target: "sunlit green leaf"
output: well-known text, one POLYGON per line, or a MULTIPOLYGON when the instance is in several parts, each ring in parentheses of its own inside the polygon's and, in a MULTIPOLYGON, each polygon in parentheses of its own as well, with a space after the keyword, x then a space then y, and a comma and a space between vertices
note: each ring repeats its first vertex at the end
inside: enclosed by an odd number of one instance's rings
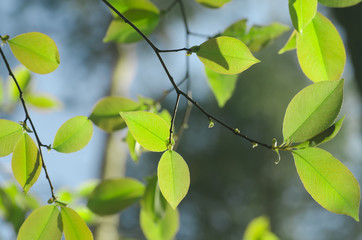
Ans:
POLYGON ((22 34, 8 40, 9 45, 13 53, 18 60, 26 67, 31 71, 41 74, 45 74, 49 73, 53 71, 58 67, 60 62, 59 57, 59 53, 56 45, 54 41, 48 36, 42 33, 38 32, 32 32, 28 33, 22 34))
POLYGON ((260 61, 254 57, 248 48, 244 43, 237 39, 231 37, 221 36, 221 37, 210 39, 198 46, 192 48, 197 55, 201 62, 203 62, 206 67, 216 72, 224 74, 236 74, 244 71, 254 64, 260 61))
POLYGON ((89 197, 87 207, 95 213, 99 215, 108 215, 117 213, 138 201, 142 196, 144 192, 145 187, 142 183, 136 180, 129 178, 124 178, 120 179, 111 179, 103 180, 94 190, 89 197))
MULTIPOLYGON (((19 86, 23 92, 26 92, 26 89, 31 79, 31 75, 29 70, 21 66, 22 67, 17 67, 13 72, 17 81, 19 85, 19 86)), ((8 89, 9 97, 12 102, 15 102, 19 100, 19 91, 17 86, 14 81, 10 76, 8 80, 9 85, 8 89)))
POLYGON ((162 156, 159 162, 158 167, 157 173, 159 182, 160 189, 163 195, 174 210, 186 195, 188 191, 190 183, 190 176, 189 169, 186 162, 184 160, 177 152, 173 151, 166 151, 162 156))
POLYGON ((22 135, 23 134, 23 130, 22 126, 15 122, 3 119, 0 119, 0 157, 6 156, 11 153, 12 153, 16 144, 22 135))
MULTIPOLYGON (((110 0, 109 2, 120 12, 127 18, 139 29, 146 35, 148 35, 154 31, 158 24, 160 19, 160 15, 159 11, 156 6, 147 0, 110 0)), ((120 18, 116 17, 111 23, 103 40, 105 42, 113 41, 120 43, 129 43, 141 40, 142 36, 120 18)))
POLYGON ((83 116, 77 116, 65 122, 58 130, 54 139, 53 145, 53 149, 59 152, 68 153, 75 152, 85 147, 89 142, 92 137, 93 131, 93 126, 91 122, 87 117, 83 116))
POLYGON ((279 50, 278 54, 282 54, 288 51, 290 51, 296 49, 296 32, 297 34, 296 30, 294 30, 286 43, 283 47, 283 48, 279 50))
POLYGON ((23 189, 26 194, 31 187, 37 180, 40 174, 42 165, 42 160, 36 144, 29 135, 24 133, 15 146, 12 158, 12 167, 13 173, 15 178, 18 182, 23 188, 23 189))
POLYGON ((33 106, 38 108, 47 110, 48 109, 57 109, 61 108, 62 104, 58 99, 51 95, 47 94, 38 94, 32 93, 30 94, 25 94, 24 97, 25 101, 33 106))
POLYGON ((268 218, 264 216, 262 216, 254 219, 249 223, 244 233, 244 235, 243 240, 277 240, 279 239, 276 235, 271 232, 270 227, 270 222, 268 218))
POLYGON ((319 12, 312 21, 305 27, 301 33, 297 34, 297 54, 300 65, 305 75, 313 81, 339 80, 343 72, 346 59, 345 49, 341 38, 336 29, 330 21, 319 12))
POLYGON ((355 5, 362 2, 362 0, 318 0, 318 2, 326 6, 331 7, 347 7, 355 5))
POLYGON ((291 101, 288 106, 284 117, 283 126, 283 130, 284 142, 304 142, 314 137, 325 130, 333 124, 339 113, 343 99, 343 80, 337 81, 324 81, 312 84, 299 92, 291 101))
POLYGON ((112 96, 103 98, 96 103, 89 118, 93 123, 102 129, 108 132, 112 132, 127 127, 124 121, 120 116, 119 112, 124 112, 137 110, 140 106, 139 104, 130 99, 121 97, 116 97, 112 96))
POLYGON ((133 160, 137 163, 141 154, 141 147, 136 141, 130 132, 128 132, 126 138, 125 137, 125 142, 127 143, 130 155, 132 159, 133 160))
POLYGON ((93 239, 93 235, 84 221, 79 215, 79 214, 72 209, 67 207, 62 207, 61 210, 61 217, 63 224, 63 228, 64 232, 65 240, 91 240, 93 239))
POLYGON ((211 8, 219 8, 223 6, 225 4, 231 1, 232 0, 197 0, 195 1, 206 7, 211 8))
POLYGON ((167 146, 170 132, 169 131, 170 126, 164 119, 157 115, 153 113, 141 111, 137 111, 133 112, 122 112, 120 113, 123 119, 125 120, 130 132, 138 143, 143 147, 148 150, 156 152, 161 152, 167 149, 167 146))
POLYGON ((218 73, 211 70, 207 68, 205 68, 207 79, 210 87, 213 93, 217 100, 219 107, 223 107, 227 101, 231 98, 235 89, 236 84, 238 77, 238 75, 227 75, 218 73))
POLYGON ((162 111, 157 114, 167 122, 171 122, 172 118, 171 114, 165 109, 162 110, 162 111))
POLYGON ((309 24, 316 14, 317 10, 318 0, 289 0, 289 10, 293 25, 295 29, 299 32, 301 32, 305 26, 309 24))
POLYGON ((307 148, 293 151, 294 158, 296 167, 301 180, 305 188, 314 199, 317 202, 323 207, 332 212, 339 214, 344 214, 352 217, 357 221, 359 220, 360 190, 358 182, 348 168, 326 151, 318 148, 307 148))
POLYGON ((55 240, 61 240, 62 233, 63 229, 63 225, 61 219, 60 212, 56 206, 52 205, 47 205, 33 211, 28 217, 21 227, 18 235, 17 240, 50 240, 50 239, 55 240))

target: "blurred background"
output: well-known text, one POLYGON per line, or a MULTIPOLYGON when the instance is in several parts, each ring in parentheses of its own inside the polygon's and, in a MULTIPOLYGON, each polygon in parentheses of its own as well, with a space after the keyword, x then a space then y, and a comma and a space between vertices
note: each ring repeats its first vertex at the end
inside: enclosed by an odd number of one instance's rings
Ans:
MULTIPOLYGON (((276 165, 277 154, 261 147, 253 148, 250 144, 216 124, 213 129, 208 128, 208 119, 193 107, 187 130, 181 140, 178 151, 189 164, 191 175, 191 186, 188 194, 180 205, 180 229, 176 239, 198 240, 241 239, 248 222, 254 218, 263 215, 269 217, 273 232, 282 239, 313 240, 362 239, 361 224, 346 216, 333 214, 319 206, 304 189, 297 175, 292 158, 289 154, 283 154, 280 163, 276 165)), ((62 123, 75 116, 82 115, 88 116, 97 100, 112 93, 136 99, 138 95, 158 99, 171 85, 151 49, 143 42, 122 46, 101 42, 112 18, 110 12, 102 2, 97 0, 31 0, 2 0, 0 4, 0 34, 12 37, 22 33, 36 31, 42 32, 53 38, 59 48, 61 64, 55 72, 47 75, 33 75, 36 91, 49 93, 57 97, 63 104, 63 108, 58 111, 47 112, 34 110, 30 113, 43 143, 50 144, 62 123)), ((262 61, 241 74, 233 97, 220 109, 206 81, 203 66, 194 54, 190 57, 193 98, 208 111, 245 134, 269 145, 274 137, 282 142, 282 123, 286 107, 294 95, 304 87, 311 83, 301 71, 294 51, 280 55, 276 54, 287 40, 291 30, 255 56, 262 61)), ((123 132, 110 136, 95 127, 94 135, 88 146, 79 152, 68 154, 62 154, 52 151, 44 156, 50 176, 56 190, 76 188, 84 182, 106 176, 124 175, 141 179, 155 172, 160 154, 151 153, 143 154, 138 164, 131 160, 122 141, 123 132)), ((346 80, 344 101, 340 119, 345 113, 346 117, 342 130, 335 140, 322 146, 345 164, 362 184, 361 94, 362 90, 362 29, 359 25, 362 21, 362 4, 344 9, 330 9, 319 5, 319 11, 326 15, 336 26, 344 41, 347 53, 347 63, 343 76, 346 80)), ((276 21, 291 26, 287 1, 277 0, 234 0, 219 10, 206 9, 192 0, 186 0, 185 6, 191 32, 213 35, 221 32, 232 23, 246 17, 249 25, 266 25, 276 21)), ((157 29, 149 38, 162 49, 184 48, 185 31, 178 6, 165 15, 157 29)), ((138 223, 139 209, 135 205, 116 217, 120 225, 118 229, 121 238, 144 239, 138 223)), ((181 80, 185 73, 185 52, 163 55, 167 65, 176 80, 181 80)), ((45 205, 50 195, 48 184, 43 173, 31 191, 41 203, 45 205)), ((11 170, 11 157, 0 158, 0 185, 13 180, 11 170)), ((16 238, 11 225, 0 218, 0 240, 10 240, 16 238)), ((17 106, 12 112, 0 112, 0 118, 22 122, 24 115, 21 106, 17 106)), ((161 103, 164 108, 172 111, 176 95, 171 94, 161 103)), ((5 53, 13 69, 19 64, 12 55, 8 46, 3 46, 5 53)), ((8 77, 6 67, 0 62, 0 75, 4 84, 8 77)), ((160 9, 166 9, 171 1, 153 0, 160 9)), ((205 39, 191 36, 191 45, 201 44, 205 39)), ((178 115, 181 119, 186 103, 183 98, 178 115)))

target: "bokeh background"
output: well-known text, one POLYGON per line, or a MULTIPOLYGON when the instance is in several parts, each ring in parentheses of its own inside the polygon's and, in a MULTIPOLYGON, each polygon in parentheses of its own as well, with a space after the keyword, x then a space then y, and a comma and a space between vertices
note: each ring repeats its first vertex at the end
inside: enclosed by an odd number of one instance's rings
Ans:
MULTIPOLYGON (((281 162, 276 166, 277 154, 259 147, 253 149, 250 144, 216 124, 214 128, 208 130, 208 119, 193 107, 188 129, 181 140, 178 151, 188 163, 191 171, 191 186, 188 194, 179 207, 181 224, 177 239, 184 240, 241 239, 246 226, 251 219, 263 215, 270 218, 272 229, 281 239, 337 240, 342 239, 362 239, 362 225, 348 217, 331 213, 319 206, 304 189, 297 175, 291 156, 283 153, 281 162)), ((154 98, 162 97, 162 92, 171 86, 159 63, 148 45, 142 42, 121 47, 114 44, 103 44, 102 39, 111 20, 110 12, 100 0, 31 0, 2 0, 0 4, 0 34, 13 36, 26 32, 37 31, 45 33, 54 39, 60 51, 61 66, 54 72, 47 75, 34 75, 36 91, 52 94, 63 102, 63 109, 53 112, 30 111, 43 143, 51 143, 60 125, 72 117, 80 115, 88 116, 97 100, 111 93, 136 99, 138 95, 154 98)), ((210 112, 251 137, 270 144, 274 137, 282 141, 281 129, 285 110, 292 97, 304 87, 311 83, 301 71, 294 51, 280 55, 276 54, 289 37, 288 32, 255 56, 262 61, 243 73, 239 78, 234 95, 224 108, 220 109, 207 84, 202 65, 195 56, 191 56, 191 83, 194 99, 210 112)), ((323 146, 346 165, 362 184, 361 94, 362 90, 362 27, 362 3, 354 7, 343 9, 329 9, 320 5, 319 10, 331 19, 342 36, 347 50, 347 63, 343 76, 346 80, 344 103, 340 117, 346 114, 344 126, 336 139, 323 146)), ((73 154, 45 153, 45 160, 55 189, 74 188, 91 179, 97 179, 106 174, 105 159, 113 158, 113 175, 122 174, 140 179, 155 172, 160 154, 143 154, 138 165, 131 160, 121 139, 124 133, 109 136, 96 127, 93 138, 87 148, 73 154), (115 147, 109 148, 112 139, 117 139, 115 147)), ((291 26, 287 1, 277 0, 234 0, 219 10, 205 9, 192 0, 185 0, 185 4, 191 32, 213 35, 222 31, 233 22, 246 17, 249 24, 265 25, 276 21, 291 26)), ((184 47, 185 32, 179 11, 176 7, 166 15, 155 33, 151 35, 151 40, 162 49, 171 49, 184 47)), ((134 206, 116 217, 120 224, 118 231, 122 238, 144 239, 138 223, 138 208, 134 206)), ((185 53, 172 53, 164 56, 171 73, 178 81, 185 75, 185 53)), ((43 173, 31 191, 44 205, 51 194, 43 173)), ((15 180, 11 175, 10 157, 0 159, 0 184, 15 180)), ((10 225, 0 219, 0 240, 10 240, 16 238, 10 225)), ((20 105, 11 112, 0 112, 0 118, 22 121, 24 116, 20 105)), ((176 96, 171 94, 161 104, 171 112, 176 96)), ((3 46, 4 50, 13 68, 20 64, 10 53, 8 46, 3 46)), ((170 1, 154 0, 155 4, 161 9, 168 8, 170 1)), ((4 64, 0 62, 0 75, 5 83, 7 72, 4 64)), ((191 37, 191 45, 197 45, 206 40, 198 37, 191 37)), ((179 118, 186 107, 186 102, 182 100, 179 118)))

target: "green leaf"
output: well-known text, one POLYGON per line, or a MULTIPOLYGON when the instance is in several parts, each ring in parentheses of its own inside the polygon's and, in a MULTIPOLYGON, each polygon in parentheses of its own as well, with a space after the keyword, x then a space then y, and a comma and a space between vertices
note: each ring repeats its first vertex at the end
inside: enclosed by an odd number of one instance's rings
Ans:
POLYGON ((337 81, 324 81, 312 84, 299 92, 291 101, 288 106, 284 117, 283 126, 283 130, 284 142, 303 142, 312 138, 325 130, 333 124, 339 113, 343 99, 343 87, 344 79, 337 81))
MULTIPOLYGON (((28 85, 31 79, 31 75, 29 70, 21 66, 22 67, 17 67, 13 72, 18 83, 20 87, 23 92, 26 92, 27 88, 28 85)), ((9 95, 10 100, 13 102, 17 102, 19 99, 19 91, 17 86, 14 81, 10 76, 8 80, 9 85, 8 89, 9 95)))
POLYGON ((48 36, 42 33, 38 32, 31 32, 29 33, 21 34, 15 37, 8 40, 9 45, 13 53, 18 60, 26 67, 31 71, 37 73, 41 74, 45 74, 49 73, 53 71, 58 67, 60 62, 59 57, 59 53, 56 45, 54 41, 48 36))
POLYGON ((131 133, 137 142, 143 147, 148 150, 156 152, 161 152, 167 149, 168 142, 169 142, 170 126, 164 119, 157 115, 153 113, 141 111, 135 111, 133 112, 122 112, 120 113, 122 117, 125 121, 131 133))
POLYGON ((360 189, 357 181, 348 168, 326 151, 318 148, 305 148, 307 149, 294 150, 293 153, 296 167, 301 180, 305 188, 315 201, 319 203, 323 207, 332 212, 339 214, 344 214, 352 217, 359 222, 360 189))
POLYGON ((225 29, 225 30, 222 34, 223 36, 227 36, 239 39, 239 40, 243 41, 243 40, 247 34, 247 19, 242 19, 235 22, 225 29))
POLYGON ((42 165, 42 160, 40 154, 36 145, 32 139, 29 135, 25 133, 19 140, 15 146, 12 158, 12 167, 13 173, 15 178, 22 187, 25 193, 26 194, 31 187, 37 180, 40 174, 42 165))
POLYGON ((18 234, 17 240, 27 240, 31 239, 42 240, 50 240, 48 239, 57 240, 61 240, 63 228, 63 225, 61 219, 60 212, 56 206, 52 205, 47 205, 33 211, 28 217, 21 227, 18 234))
POLYGON ((88 201, 87 205, 90 210, 99 215, 108 215, 117 213, 122 210, 128 207, 136 202, 141 198, 144 193, 145 188, 143 184, 136 180, 129 178, 123 178, 119 179, 113 179, 103 180, 94 190, 90 195, 88 201))
POLYGON ((313 81, 339 80, 343 72, 346 59, 345 49, 341 38, 336 29, 330 21, 320 13, 318 13, 308 26, 306 26, 300 34, 297 34, 297 54, 300 65, 305 75, 313 81))
POLYGON ((270 231, 270 221, 267 217, 263 216, 254 219, 249 223, 244 233, 243 240, 278 240, 279 238, 274 234, 270 231))
POLYGON ((167 202, 161 193, 159 188, 157 176, 156 175, 146 180, 148 181, 147 182, 147 186, 145 192, 141 201, 141 205, 145 212, 155 221, 160 220, 164 215, 168 204, 167 202))
POLYGON ((62 219, 65 238, 65 240, 91 240, 93 239, 93 235, 84 221, 73 209, 66 207, 62 207, 61 210, 61 219, 62 219))
POLYGON ((15 146, 18 141, 23 134, 23 130, 22 126, 15 122, 3 119, 0 119, 0 157, 3 157, 8 155, 13 152, 15 146))
POLYGON ((86 146, 89 142, 92 137, 93 131, 93 127, 91 121, 87 117, 83 116, 77 116, 65 122, 58 130, 54 139, 53 145, 53 149, 59 152, 65 153, 69 153, 78 151, 86 146))
POLYGON ((141 154, 141 147, 136 141, 130 132, 128 131, 127 135, 125 139, 126 144, 127 143, 130 155, 133 161, 135 161, 137 163, 141 154))
POLYGON ((208 68, 216 72, 223 74, 236 74, 244 71, 254 64, 260 61, 254 57, 248 48, 244 43, 237 39, 230 37, 222 36, 216 38, 210 39, 199 46, 193 48, 201 62, 208 68))
POLYGON ((318 0, 318 2, 326 6, 331 7, 349 7, 357 4, 361 2, 362 2, 362 0, 318 0))
POLYGON ((120 116, 119 112, 123 112, 132 111, 139 109, 140 105, 134 101, 130 99, 121 97, 116 97, 110 96, 112 97, 107 97, 103 98, 96 103, 89 118, 93 123, 105 131, 111 132, 122 129, 126 127, 124 120, 120 116))
POLYGON ((236 86, 236 83, 238 79, 238 75, 230 75, 220 74, 211 70, 207 68, 205 68, 207 79, 210 87, 213 93, 217 100, 219 107, 222 108, 225 104, 231 97, 232 96, 236 86))
POLYGON ((209 8, 219 8, 223 6, 225 4, 231 1, 232 0, 197 0, 195 1, 202 5, 209 8))
POLYGON ((283 48, 279 50, 278 54, 282 54, 288 51, 290 51, 296 49, 296 32, 297 34, 296 30, 294 30, 286 43, 283 47, 283 48))
POLYGON ((299 32, 301 32, 305 26, 309 24, 314 17, 316 15, 317 11, 318 0, 289 0, 289 10, 293 25, 295 29, 299 32))
POLYGON ((164 153, 159 161, 157 173, 159 182, 160 189, 163 195, 174 210, 186 195, 188 191, 190 183, 190 176, 189 169, 186 162, 184 160, 177 152, 168 150, 164 153))
MULTIPOLYGON (((160 19, 160 13, 156 6, 147 0, 111 0, 110 3, 120 12, 127 18, 139 29, 143 32, 146 36, 152 33, 159 23, 160 19)), ((111 41, 121 43, 130 43, 138 41, 142 39, 142 36, 120 18, 116 17, 111 23, 103 40, 105 42, 109 42, 111 41)))
POLYGON ((30 94, 28 93, 24 95, 24 97, 25 101, 35 107, 46 110, 49 109, 57 109, 61 108, 62 104, 58 99, 51 95, 45 94, 30 94))

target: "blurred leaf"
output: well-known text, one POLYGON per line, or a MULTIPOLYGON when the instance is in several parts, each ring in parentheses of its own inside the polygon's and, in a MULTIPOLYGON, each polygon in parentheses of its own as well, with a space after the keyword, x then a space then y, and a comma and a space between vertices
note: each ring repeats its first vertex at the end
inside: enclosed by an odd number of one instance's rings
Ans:
POLYGON ((139 109, 140 105, 134 101, 130 99, 121 97, 116 97, 112 96, 103 98, 96 103, 89 118, 93 123, 105 131, 111 132, 122 129, 126 127, 124 120, 120 116, 119 112, 123 112, 132 111, 139 109))
POLYGON ((42 166, 42 160, 38 150, 37 146, 29 135, 24 133, 17 143, 14 149, 14 152, 12 158, 12 168, 14 176, 23 189, 25 194, 28 192, 28 191, 37 180, 40 174, 42 166))
POLYGON ((316 15, 317 11, 318 0, 289 0, 289 10, 292 22, 294 27, 298 32, 302 31, 304 27, 308 25, 314 17, 316 15))
POLYGON ((129 178, 122 178, 120 179, 113 179, 103 180, 94 190, 90 195, 88 201, 87 205, 90 210, 99 215, 108 215, 117 213, 133 204, 139 200, 143 196, 145 187, 142 183, 136 180, 129 178))
POLYGON ((235 22, 225 29, 225 30, 222 34, 223 36, 227 36, 239 39, 239 40, 243 41, 243 40, 247 34, 247 19, 242 19, 235 22))
POLYGON ((278 54, 282 54, 288 51, 290 51, 296 49, 296 32, 297 34, 296 30, 294 30, 286 43, 283 47, 283 48, 279 50, 278 54))
POLYGON ((86 146, 92 138, 93 130, 92 122, 88 118, 84 116, 77 116, 65 122, 58 130, 54 139, 53 145, 53 149, 59 152, 65 153, 69 153, 78 151, 86 146))
POLYGON ((127 143, 130 155, 133 161, 137 163, 139 160, 140 154, 141 156, 141 151, 140 146, 136 141, 130 132, 129 130, 125 139, 126 143, 127 143))
MULTIPOLYGON (((13 71, 13 72, 17 81, 19 85, 19 86, 23 92, 26 92, 28 86, 31 80, 31 75, 30 71, 22 66, 18 67, 13 71)), ((17 102, 19 99, 19 91, 17 86, 14 81, 10 76, 8 79, 9 88, 8 89, 9 97, 11 102, 17 102)))
POLYGON ((68 190, 66 189, 62 189, 58 191, 57 192, 56 197, 57 195, 57 200, 63 203, 70 203, 74 201, 74 194, 68 190))
POLYGON ((222 108, 225 104, 232 96, 233 93, 235 89, 236 83, 238 79, 238 75, 227 75, 218 73, 211 70, 207 68, 205 68, 205 70, 208 82, 211 89, 217 101, 220 108, 222 108))
POLYGON ((223 74, 236 74, 244 71, 254 64, 260 61, 254 57, 248 48, 244 43, 237 39, 230 37, 222 36, 216 38, 210 39, 203 43, 199 46, 193 47, 193 51, 195 52, 202 63, 208 68, 216 72, 223 74))
POLYGON ((170 113, 165 109, 162 110, 162 111, 157 114, 166 121, 166 122, 171 123, 172 117, 170 113))
POLYGON ((332 212, 339 214, 344 214, 352 217, 357 221, 359 221, 360 190, 358 182, 348 168, 326 151, 318 148, 304 148, 306 149, 294 150, 293 153, 296 167, 301 180, 305 188, 314 199, 317 202, 323 207, 332 212))
POLYGON ((63 224, 63 228, 64 232, 65 240, 91 240, 93 239, 93 235, 84 221, 73 209, 66 207, 62 207, 61 210, 61 216, 63 224))
POLYGON ((29 33, 21 34, 12 38, 8 40, 9 45, 13 53, 18 60, 26 67, 31 71, 37 73, 41 74, 45 74, 49 73, 53 71, 58 67, 60 62, 59 57, 59 53, 56 45, 54 41, 48 36, 42 33, 38 32, 31 32, 29 33))
POLYGON ((344 46, 341 38, 337 30, 329 20, 318 12, 315 17, 309 25, 305 27, 301 33, 297 34, 297 54, 300 65, 305 75, 314 82, 330 80, 339 80, 343 72, 346 60, 346 56, 344 46))
POLYGON ((361 2, 362 2, 362 0, 318 0, 318 2, 326 6, 331 7, 347 7, 355 5, 361 2))
POLYGON ((249 223, 244 233, 244 235, 243 240, 278 240, 279 238, 274 234, 270 231, 270 222, 268 218, 264 216, 262 216, 254 219, 249 223))
POLYGON ((35 107, 42 109, 57 109, 61 108, 62 104, 58 99, 51 95, 45 94, 32 93, 28 93, 24 95, 24 97, 25 101, 35 107))
POLYGON ((89 180, 85 182, 84 182, 79 186, 77 190, 77 194, 81 197, 83 197, 88 198, 88 197, 94 190, 97 186, 99 182, 98 180, 89 180))
POLYGON ((184 160, 176 151, 168 151, 164 152, 159 162, 157 172, 160 189, 163 195, 174 210, 186 195, 188 191, 190 183, 190 176, 189 169, 186 162, 184 160))
POLYGON ((223 6, 225 4, 231 1, 232 0, 197 0, 195 1, 202 5, 209 8, 219 8, 223 6))
POLYGON ((148 150, 156 152, 161 152, 167 149, 169 134, 170 134, 169 130, 170 126, 164 119, 157 115, 153 113, 141 111, 136 111, 132 112, 122 112, 120 113, 123 119, 125 120, 130 132, 138 143, 143 147, 148 150))
POLYGON ((63 227, 61 219, 60 212, 56 206, 52 205, 47 205, 40 208, 36 209, 30 214, 21 227, 18 235, 17 240, 27 240, 31 239, 44 240, 50 240, 48 239, 57 240, 61 240, 62 235, 63 227))
POLYGON ((84 206, 79 206, 74 209, 79 215, 88 225, 91 224, 95 224, 96 219, 96 215, 88 208, 84 206))
POLYGON ((344 79, 337 81, 324 81, 312 84, 299 92, 291 101, 288 106, 284 117, 283 126, 283 130, 284 142, 290 143, 291 142, 304 142, 314 137, 325 130, 333 124, 339 113, 343 99, 343 87, 344 79))
POLYGON ((154 176, 147 180, 147 185, 145 191, 145 192, 141 201, 141 205, 144 211, 155 221, 159 220, 160 219, 164 216, 166 208, 168 204, 167 202, 161 193, 158 185, 158 181, 157 176, 154 176))
POLYGON ((23 134, 23 130, 22 126, 15 122, 3 119, 0 119, 0 157, 6 156, 13 152, 15 146, 18 141, 23 134))
MULTIPOLYGON (((143 32, 146 36, 153 32, 157 26, 160 20, 160 15, 159 11, 155 5, 147 0, 110 0, 109 2, 121 13, 127 18, 139 29, 143 32)), ((120 17, 116 17, 111 23, 103 40, 105 42, 109 42, 111 41, 121 43, 130 43, 138 41, 143 39, 141 35, 134 30, 133 28, 123 21, 120 17)))

